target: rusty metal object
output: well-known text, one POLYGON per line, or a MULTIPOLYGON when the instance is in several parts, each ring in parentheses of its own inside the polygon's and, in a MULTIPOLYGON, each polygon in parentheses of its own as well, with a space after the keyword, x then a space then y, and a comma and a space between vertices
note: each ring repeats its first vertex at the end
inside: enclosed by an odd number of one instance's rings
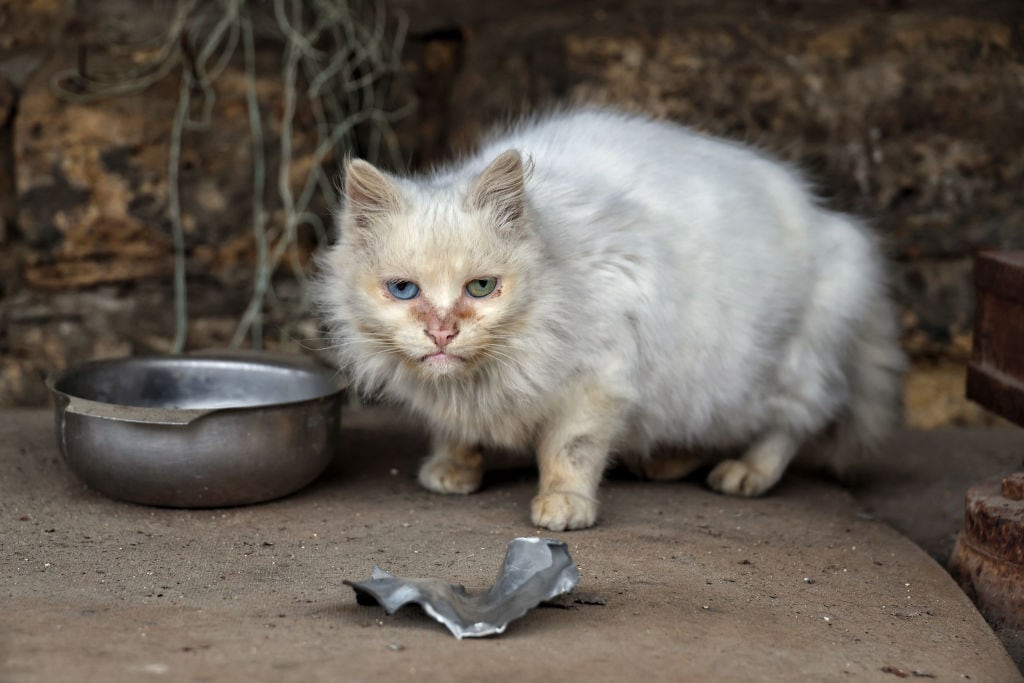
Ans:
POLYGON ((1001 493, 1004 498, 1015 501, 1021 501, 1024 497, 1024 473, 1015 473, 1003 478, 1001 485, 1001 493))
MULTIPOLYGON (((1024 629, 1024 472, 1018 472, 971 487, 966 494, 965 528, 959 534, 950 561, 950 571, 992 624, 1024 629)), ((982 253, 976 259, 974 277, 977 300, 972 357, 968 368, 967 397, 1024 427, 1024 251, 982 253)))
POLYGON ((976 305, 972 354, 967 377, 967 396, 992 411, 1024 427, 1024 251, 982 252, 975 261, 974 280, 976 291, 976 305))
POLYGON ((1019 629, 1024 628, 1024 499, 1024 474, 1017 473, 1003 479, 992 479, 969 489, 966 498, 965 526, 958 536, 950 563, 950 570, 962 588, 975 602, 980 610, 991 623, 1019 629), (1003 491, 1007 491, 1011 494, 1008 498, 1003 491))

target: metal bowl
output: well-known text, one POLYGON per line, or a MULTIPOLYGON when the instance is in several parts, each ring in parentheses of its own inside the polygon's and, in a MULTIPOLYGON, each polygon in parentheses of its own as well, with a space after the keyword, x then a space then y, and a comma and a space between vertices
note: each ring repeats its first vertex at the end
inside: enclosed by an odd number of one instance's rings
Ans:
POLYGON ((51 378, 47 383, 55 399, 57 440, 70 469, 90 487, 110 497, 137 503, 174 507, 215 507, 240 505, 269 500, 294 492, 314 480, 332 460, 339 430, 342 388, 334 380, 334 372, 303 359, 269 354, 128 357, 90 362, 51 378))

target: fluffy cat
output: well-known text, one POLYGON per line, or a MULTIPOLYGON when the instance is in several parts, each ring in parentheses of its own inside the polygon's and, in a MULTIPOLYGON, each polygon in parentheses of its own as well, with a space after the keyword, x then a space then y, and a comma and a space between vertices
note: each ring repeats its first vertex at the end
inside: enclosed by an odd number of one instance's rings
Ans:
POLYGON ((754 497, 773 487, 798 452, 841 468, 877 447, 897 417, 903 361, 879 252, 871 235, 852 218, 822 208, 794 170, 754 150, 670 123, 587 108, 525 122, 490 140, 466 160, 420 178, 394 177, 359 159, 347 163, 339 240, 322 256, 319 298, 343 367, 361 389, 400 402, 425 417, 432 432, 432 450, 419 471, 421 485, 436 492, 467 494, 479 488, 488 447, 536 452, 541 485, 531 507, 532 523, 553 530, 587 528, 597 521, 599 481, 611 457, 620 457, 651 478, 678 478, 715 457, 708 484, 719 492, 754 497))

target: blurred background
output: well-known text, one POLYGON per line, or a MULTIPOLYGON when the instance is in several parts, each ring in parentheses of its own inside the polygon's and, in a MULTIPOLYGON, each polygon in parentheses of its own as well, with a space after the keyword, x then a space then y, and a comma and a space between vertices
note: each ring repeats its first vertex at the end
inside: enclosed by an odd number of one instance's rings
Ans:
POLYGON ((972 258, 978 250, 1024 248, 1024 7, 1018 0, 924 2, 911 0, 657 0, 611 1, 321 0, 89 0, 0 0, 0 407, 46 404, 45 374, 91 358, 228 346, 317 351, 325 347, 307 298, 312 253, 331 236, 331 208, 344 155, 364 157, 392 170, 419 170, 469 149, 485 129, 514 115, 568 102, 598 102, 652 114, 756 145, 802 166, 831 206, 865 217, 882 235, 912 367, 906 382, 906 419, 914 427, 994 423, 994 419, 962 397, 973 315, 972 258))

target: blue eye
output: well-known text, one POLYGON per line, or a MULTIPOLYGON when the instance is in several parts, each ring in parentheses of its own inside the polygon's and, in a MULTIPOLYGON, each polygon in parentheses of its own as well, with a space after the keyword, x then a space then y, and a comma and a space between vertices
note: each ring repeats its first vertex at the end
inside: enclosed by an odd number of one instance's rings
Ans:
POLYGON ((410 300, 415 298, 419 293, 420 289, 418 285, 409 281, 388 281, 386 285, 388 292, 397 299, 402 300, 410 300))

